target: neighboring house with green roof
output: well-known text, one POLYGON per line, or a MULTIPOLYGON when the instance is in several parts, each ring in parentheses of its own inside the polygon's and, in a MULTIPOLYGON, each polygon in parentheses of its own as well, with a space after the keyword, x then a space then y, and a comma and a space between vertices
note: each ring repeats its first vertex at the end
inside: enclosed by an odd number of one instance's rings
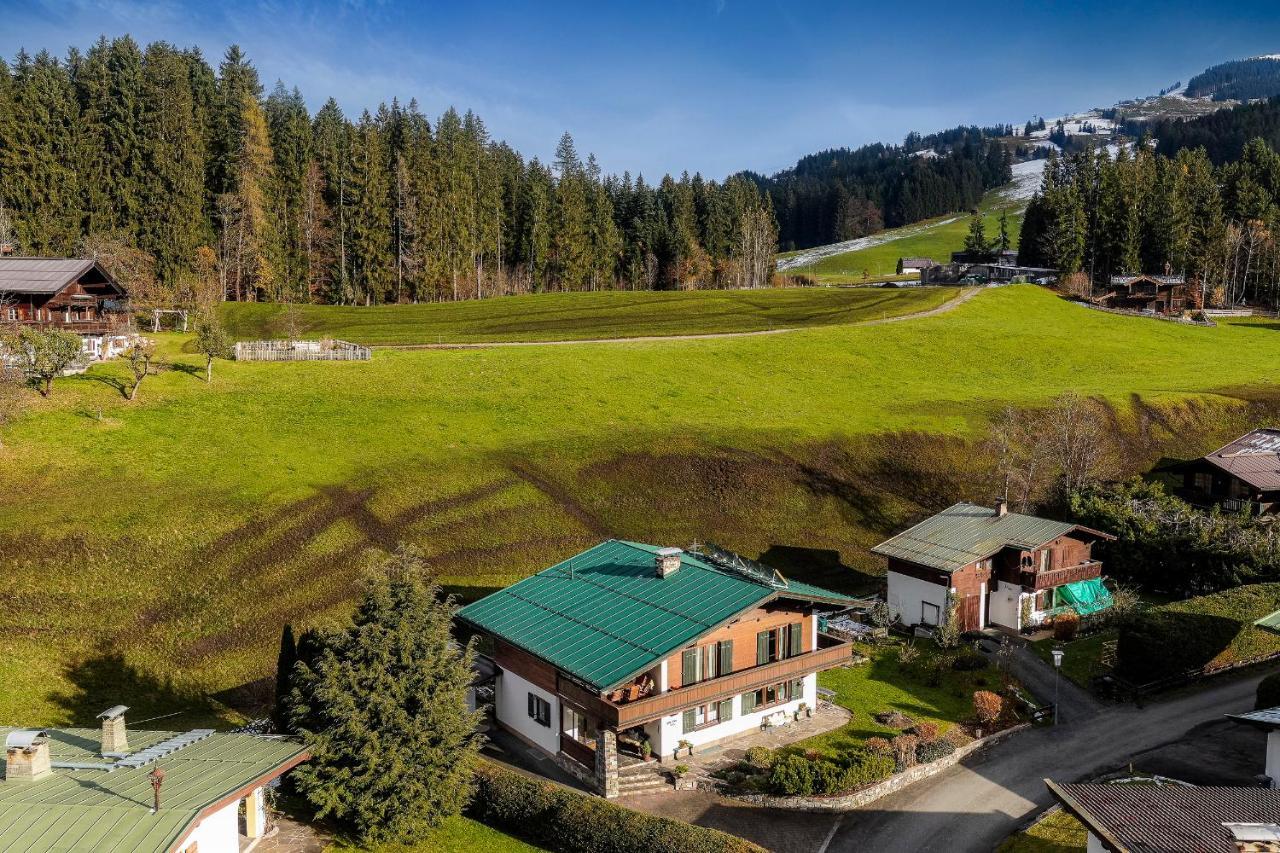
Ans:
POLYGON ((1044 623, 1069 609, 1084 615, 1109 607, 1112 601, 1102 581, 1102 564, 1091 556, 1093 543, 1114 537, 1083 526, 1008 511, 1003 501, 990 508, 962 502, 951 506, 874 547, 872 551, 887 558, 887 599, 892 616, 907 625, 938 626, 946 619, 949 594, 955 603, 963 631, 979 630, 993 624, 1016 630, 1044 623))
POLYGON ((204 729, 182 732, 125 730, 122 705, 104 713, 102 730, 86 729, 27 730, 0 728, 6 747, 5 775, 0 784, 0 850, 33 853, 92 851, 99 853, 237 853, 250 847, 265 833, 267 820, 263 787, 308 757, 302 745, 281 738, 219 733, 204 729), (164 773, 157 793, 153 785, 157 768, 164 773))
POLYGON ((776 571, 712 546, 686 551, 612 539, 461 609, 457 618, 462 629, 480 637, 480 648, 496 669, 494 708, 498 724, 609 796, 617 796, 618 748, 638 754, 646 741, 656 757, 670 759, 681 740, 699 746, 794 716, 801 704, 816 708, 816 672, 849 661, 851 645, 818 633, 818 613, 849 606, 851 598, 784 577, 776 571))

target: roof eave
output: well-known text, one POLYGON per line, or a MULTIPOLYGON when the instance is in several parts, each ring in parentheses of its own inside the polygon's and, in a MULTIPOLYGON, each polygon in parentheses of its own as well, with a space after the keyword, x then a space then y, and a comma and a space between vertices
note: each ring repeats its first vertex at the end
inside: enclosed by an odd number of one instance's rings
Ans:
POLYGON ((1120 842, 1104 824, 1052 780, 1045 778, 1044 782, 1055 799, 1061 804, 1062 808, 1084 823, 1089 832, 1099 839, 1105 848, 1113 853, 1130 853, 1130 849, 1120 842))

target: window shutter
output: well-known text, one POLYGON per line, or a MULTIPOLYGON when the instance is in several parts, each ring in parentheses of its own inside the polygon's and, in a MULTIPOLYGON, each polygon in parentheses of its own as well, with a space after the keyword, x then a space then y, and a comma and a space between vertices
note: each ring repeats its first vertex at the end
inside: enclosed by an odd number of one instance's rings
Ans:
POLYGON ((683 733, 688 733, 694 730, 696 724, 695 721, 695 709, 689 709, 683 712, 683 733))
POLYGON ((795 656, 802 653, 803 639, 803 622, 790 624, 790 655, 795 656))
POLYGON ((531 692, 527 694, 527 710, 529 718, 537 719, 537 712, 535 704, 535 695, 531 692))
POLYGON ((698 649, 685 649, 682 655, 682 667, 681 684, 686 685, 695 683, 699 680, 698 675, 698 649))
POLYGON ((722 722, 733 719, 733 704, 732 699, 721 701, 719 704, 718 712, 720 721, 722 722))
POLYGON ((719 665, 718 669, 721 676, 731 673, 733 670, 733 640, 722 641, 718 644, 719 658, 719 665))
POLYGON ((750 693, 745 693, 741 695, 742 713, 745 714, 751 713, 755 708, 755 692, 750 693))
POLYGON ((763 665, 769 662, 770 645, 772 641, 771 631, 764 631, 757 634, 757 665, 763 665))

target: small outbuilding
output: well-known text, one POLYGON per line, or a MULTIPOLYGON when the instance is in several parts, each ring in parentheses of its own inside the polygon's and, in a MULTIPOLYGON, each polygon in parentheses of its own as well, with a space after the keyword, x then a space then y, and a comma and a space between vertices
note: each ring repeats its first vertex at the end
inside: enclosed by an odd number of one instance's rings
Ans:
POLYGON ((906 274, 919 273, 938 265, 933 259, 925 257, 899 257, 896 269, 897 274, 906 274))

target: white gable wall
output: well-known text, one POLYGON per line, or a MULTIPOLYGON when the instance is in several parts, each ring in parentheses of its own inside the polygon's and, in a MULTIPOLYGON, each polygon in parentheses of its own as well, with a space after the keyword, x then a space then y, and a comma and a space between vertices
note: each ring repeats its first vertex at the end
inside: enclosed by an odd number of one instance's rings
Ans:
POLYGON ((939 619, 945 618, 947 587, 889 570, 887 574, 888 594, 888 605, 893 618, 900 618, 907 626, 922 622, 922 602, 934 603, 939 609, 939 619))
POLYGON ((504 669, 495 679, 495 715, 500 722, 540 748, 552 755, 559 753, 559 729, 561 717, 561 709, 557 697, 508 670, 504 669), (531 692, 550 703, 550 726, 543 726, 528 715, 528 696, 531 692))
POLYGON ((203 819, 179 849, 184 851, 191 850, 200 853, 239 853, 239 822, 238 813, 239 801, 234 801, 216 812, 203 819))

